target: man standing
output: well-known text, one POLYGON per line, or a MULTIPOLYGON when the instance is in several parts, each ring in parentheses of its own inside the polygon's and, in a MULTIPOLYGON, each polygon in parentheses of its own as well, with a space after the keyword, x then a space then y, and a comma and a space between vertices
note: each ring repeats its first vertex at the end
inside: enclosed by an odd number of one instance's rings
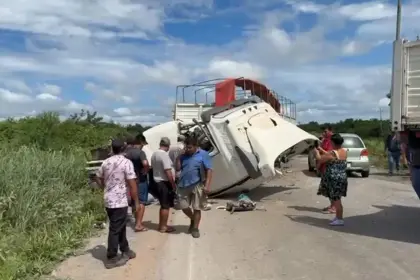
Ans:
POLYGON ((170 145, 170 141, 168 137, 163 137, 160 141, 160 147, 158 151, 154 152, 151 158, 151 164, 153 171, 154 186, 156 194, 160 204, 159 223, 159 231, 163 233, 168 233, 176 230, 172 227, 168 226, 169 212, 170 208, 174 206, 174 195, 176 190, 176 186, 174 176, 173 164, 169 157, 168 152, 170 145))
POLYGON ((392 176, 394 172, 394 164, 397 172, 398 173, 400 168, 401 148, 401 144, 398 133, 392 131, 387 137, 385 141, 385 152, 387 153, 388 161, 388 176, 392 176))
POLYGON ((155 198, 157 198, 156 187, 154 186, 155 184, 153 177, 153 170, 151 164, 151 160, 153 153, 153 152, 146 140, 146 139, 143 134, 139 134, 135 137, 141 142, 141 149, 145 152, 147 160, 149 164, 148 181, 148 192, 155 198))
MULTIPOLYGON (((183 135, 179 135, 177 139, 177 143, 169 148, 168 154, 173 164, 175 164, 177 159, 179 155, 183 153, 184 147, 184 142, 185 138, 183 135)), ((175 173, 175 177, 176 183, 179 178, 179 171, 176 171, 175 173)), ((175 165, 174 168, 175 170, 175 165)))
POLYGON ((125 156, 133 162, 135 172, 137 177, 138 192, 138 196, 140 204, 138 208, 133 207, 133 213, 135 213, 136 223, 135 227, 135 231, 138 232, 147 231, 147 227, 144 227, 142 223, 145 211, 145 206, 148 201, 148 187, 147 176, 149 169, 149 164, 145 152, 141 150, 142 144, 138 137, 135 138, 131 137, 127 141, 127 147, 125 151, 125 156))
POLYGON ((135 258, 136 254, 130 249, 126 235, 126 230, 128 203, 127 188, 128 185, 133 196, 136 208, 140 207, 137 192, 136 176, 132 162, 123 155, 124 142, 119 140, 113 140, 111 144, 112 156, 103 161, 102 165, 97 172, 97 183, 104 188, 104 198, 106 210, 109 220, 109 229, 106 268, 112 268, 125 265, 129 259, 135 258), (121 257, 118 257, 118 248, 122 253, 121 257))
POLYGON ((176 163, 177 170, 180 171, 179 183, 177 188, 178 193, 179 205, 183 212, 191 219, 189 231, 194 238, 200 238, 199 225, 201 218, 201 210, 206 210, 206 196, 209 192, 212 175, 212 168, 211 159, 208 153, 198 147, 198 143, 196 138, 190 137, 185 140, 185 153, 179 156, 176 163))

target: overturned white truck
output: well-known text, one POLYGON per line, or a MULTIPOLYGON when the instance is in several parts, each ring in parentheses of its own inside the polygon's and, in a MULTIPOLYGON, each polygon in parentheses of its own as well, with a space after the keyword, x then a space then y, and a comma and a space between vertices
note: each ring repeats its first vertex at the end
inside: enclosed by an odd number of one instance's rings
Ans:
MULTIPOLYGON (((278 160, 285 157, 289 158, 301 153, 311 145, 317 138, 301 129, 294 124, 296 111, 293 103, 288 100, 291 109, 287 109, 275 93, 259 83, 248 79, 240 78, 223 80, 214 85, 215 101, 212 105, 200 106, 200 115, 194 118, 194 112, 187 118, 182 119, 176 118, 179 94, 178 90, 173 121, 158 125, 145 131, 144 134, 152 150, 158 149, 158 144, 161 137, 169 137, 174 144, 178 135, 187 135, 193 132, 198 136, 200 146, 208 151, 213 160, 214 172, 211 188, 211 195, 215 196, 223 193, 240 191, 244 189, 251 189, 259 186, 265 181, 276 176, 278 172, 275 166, 278 160), (242 89, 242 98, 236 99, 238 88, 242 89)), ((182 88, 182 104, 186 105, 185 98, 185 89, 195 87, 208 89, 206 95, 211 91, 211 87, 207 82, 180 87, 176 89, 182 88)), ((196 94, 194 104, 198 104, 196 94)), ((194 108, 194 105, 185 107, 194 108)))

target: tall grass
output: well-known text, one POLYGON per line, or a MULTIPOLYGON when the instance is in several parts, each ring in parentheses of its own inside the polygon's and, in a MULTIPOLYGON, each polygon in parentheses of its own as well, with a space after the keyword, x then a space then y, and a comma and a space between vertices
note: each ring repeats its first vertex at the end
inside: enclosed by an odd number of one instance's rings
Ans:
POLYGON ((367 147, 369 153, 369 157, 372 164, 376 167, 383 168, 387 166, 387 156, 384 150, 384 143, 383 139, 377 138, 372 138, 370 139, 364 139, 364 142, 367 147))
POLYGON ((91 234, 94 222, 104 220, 104 214, 101 193, 87 188, 87 176, 84 169, 86 163, 83 154, 77 151, 70 153, 42 151, 36 148, 26 147, 11 150, 4 146, 0 151, 0 279, 5 280, 33 280, 44 274, 51 272, 55 264, 70 254, 74 249, 83 244, 83 240, 91 234))

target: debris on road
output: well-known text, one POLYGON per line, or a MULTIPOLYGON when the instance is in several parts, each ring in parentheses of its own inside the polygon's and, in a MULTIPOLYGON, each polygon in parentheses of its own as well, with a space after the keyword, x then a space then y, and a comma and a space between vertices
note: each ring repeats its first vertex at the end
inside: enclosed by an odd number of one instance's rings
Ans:
POLYGON ((231 214, 235 212, 251 211, 256 210, 260 210, 265 211, 267 210, 263 207, 257 207, 257 203, 251 200, 246 194, 243 193, 238 196, 238 200, 236 201, 230 201, 226 203, 226 206, 219 206, 215 209, 222 209, 230 212, 231 214))

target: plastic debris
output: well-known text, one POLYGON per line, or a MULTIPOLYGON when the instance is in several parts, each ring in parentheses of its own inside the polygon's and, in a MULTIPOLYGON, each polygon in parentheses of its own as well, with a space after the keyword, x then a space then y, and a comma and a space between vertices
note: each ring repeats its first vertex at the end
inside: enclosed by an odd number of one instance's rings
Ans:
POLYGON ((230 201, 226 203, 226 206, 219 206, 215 209, 223 209, 230 212, 231 214, 235 212, 251 211, 256 210, 260 210, 265 211, 267 210, 263 207, 257 207, 257 203, 251 200, 246 194, 242 193, 238 197, 237 201, 230 201))

